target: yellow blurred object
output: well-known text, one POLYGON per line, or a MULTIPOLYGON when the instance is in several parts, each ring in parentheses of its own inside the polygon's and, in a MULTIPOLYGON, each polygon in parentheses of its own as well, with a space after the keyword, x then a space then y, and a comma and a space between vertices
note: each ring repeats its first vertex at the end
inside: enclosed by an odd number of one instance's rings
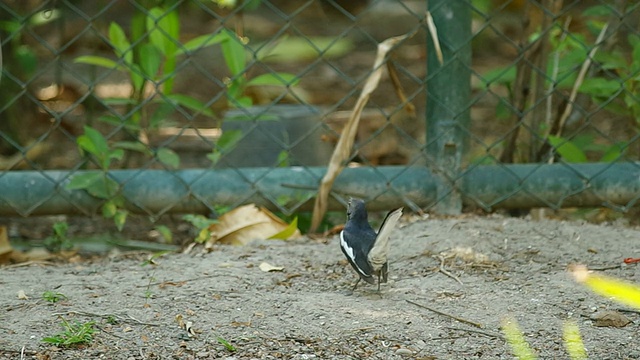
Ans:
POLYGON ((583 265, 576 265, 569 268, 576 281, 583 283, 594 292, 605 297, 611 298, 615 301, 635 308, 640 310, 640 286, 612 278, 600 275, 597 275, 588 271, 587 267, 583 265))

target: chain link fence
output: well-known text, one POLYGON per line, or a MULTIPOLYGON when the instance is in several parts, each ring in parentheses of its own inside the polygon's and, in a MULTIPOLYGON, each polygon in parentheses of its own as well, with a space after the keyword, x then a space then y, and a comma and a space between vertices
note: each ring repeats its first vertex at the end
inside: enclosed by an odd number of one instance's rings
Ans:
POLYGON ((334 184, 329 209, 341 209, 350 195, 367 199, 374 211, 402 205, 417 211, 434 209, 443 213, 458 213, 466 208, 510 209, 608 206, 622 211, 632 208, 640 197, 640 140, 640 4, 629 1, 484 0, 448 1, 352 0, 140 1, 3 1, 0 5, 0 35, 3 59, 0 100, 0 215, 100 214, 117 219, 133 212, 157 218, 168 213, 208 213, 252 202, 289 214, 310 210, 330 157, 375 61, 377 45, 391 36, 412 33, 387 55, 382 78, 363 111, 351 162, 334 184))

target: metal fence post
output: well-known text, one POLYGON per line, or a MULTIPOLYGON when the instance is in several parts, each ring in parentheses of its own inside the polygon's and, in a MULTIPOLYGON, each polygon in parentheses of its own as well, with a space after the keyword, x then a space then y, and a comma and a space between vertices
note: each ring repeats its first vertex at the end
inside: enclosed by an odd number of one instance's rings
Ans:
POLYGON ((427 107, 426 111, 427 133, 427 152, 430 157, 435 159, 436 172, 441 178, 438 188, 436 211, 445 214, 459 214, 462 209, 462 199, 456 183, 459 178, 462 157, 464 153, 467 140, 466 131, 470 122, 469 112, 471 49, 471 10, 468 0, 428 0, 428 8, 436 27, 444 61, 440 63, 431 37, 427 35, 427 107))

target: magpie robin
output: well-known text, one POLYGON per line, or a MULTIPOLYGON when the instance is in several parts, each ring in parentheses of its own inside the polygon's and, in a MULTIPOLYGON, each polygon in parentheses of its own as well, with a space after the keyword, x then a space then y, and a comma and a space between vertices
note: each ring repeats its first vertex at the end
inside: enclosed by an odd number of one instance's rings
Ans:
POLYGON ((349 202, 347 213, 348 218, 344 228, 340 234, 340 243, 341 249, 344 254, 353 268, 358 273, 359 277, 353 289, 355 290, 360 281, 363 280, 370 284, 375 284, 374 274, 378 277, 378 293, 380 290, 380 282, 387 282, 388 270, 387 256, 389 248, 389 237, 392 231, 402 214, 403 207, 390 212, 384 220, 377 234, 368 223, 368 217, 364 201, 352 198, 349 202))

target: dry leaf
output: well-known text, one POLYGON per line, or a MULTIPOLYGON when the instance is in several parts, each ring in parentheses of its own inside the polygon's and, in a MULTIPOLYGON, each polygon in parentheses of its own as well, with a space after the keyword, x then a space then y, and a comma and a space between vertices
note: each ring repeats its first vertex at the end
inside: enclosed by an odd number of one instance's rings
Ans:
POLYGON ((593 326, 604 327, 615 327, 620 328, 625 326, 632 322, 631 320, 621 313, 617 311, 611 310, 609 311, 604 311, 598 312, 594 314, 590 317, 593 322, 593 326))
POLYGON ((345 163, 349 159, 356 136, 361 114, 371 94, 378 86, 383 70, 383 65, 387 60, 386 56, 391 49, 400 42, 414 35, 415 31, 401 36, 389 38, 378 45, 377 53, 371 73, 368 78, 346 125, 341 134, 328 165, 327 171, 322 180, 318 190, 318 194, 315 201, 310 232, 315 232, 319 226, 326 211, 328 196, 335 180, 345 167, 345 163))
POLYGON ((268 239, 281 234, 289 235, 287 239, 299 238, 301 235, 297 227, 293 228, 288 224, 265 208, 259 208, 254 204, 248 204, 234 209, 224 214, 218 219, 218 223, 212 224, 209 228, 212 237, 207 241, 207 248, 212 247, 214 243, 218 242, 235 245, 244 245, 253 240, 258 239, 268 239))
POLYGON ((268 263, 264 262, 259 265, 260 270, 265 271, 263 272, 268 272, 283 271, 284 269, 284 267, 280 267, 274 266, 268 263))
POLYGON ((23 300, 28 300, 28 296, 27 298, 26 294, 24 290, 19 290, 17 294, 18 298, 18 299, 23 300))

